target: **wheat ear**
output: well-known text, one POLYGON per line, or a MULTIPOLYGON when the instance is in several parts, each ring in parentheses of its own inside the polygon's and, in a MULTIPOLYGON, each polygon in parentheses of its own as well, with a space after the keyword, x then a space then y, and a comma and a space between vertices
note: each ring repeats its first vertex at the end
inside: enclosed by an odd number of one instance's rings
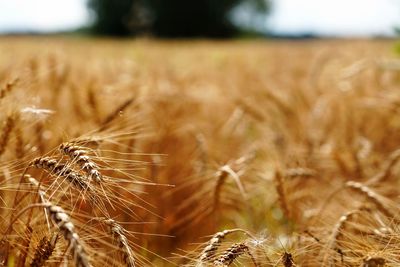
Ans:
POLYGON ((346 213, 340 217, 338 221, 335 225, 332 232, 332 240, 331 248, 339 252, 341 251, 339 247, 338 242, 343 235, 345 231, 348 224, 349 223, 354 219, 356 215, 360 213, 359 209, 355 210, 353 210, 346 213))
POLYGON ((346 181, 346 187, 347 187, 354 190, 354 191, 358 192, 366 197, 368 201, 369 201, 374 204, 377 208, 379 210, 386 216, 389 218, 393 218, 395 217, 393 213, 389 210, 379 198, 379 197, 380 196, 367 186, 362 184, 362 183, 352 181, 348 181, 347 183, 346 181))
POLYGON ((80 166, 82 170, 87 174, 89 179, 91 180, 93 179, 96 183, 100 183, 102 180, 102 176, 97 165, 91 158, 89 155, 89 151, 86 147, 69 142, 60 145, 59 150, 65 154, 69 157, 80 166))
POLYGON ((70 221, 70 217, 66 213, 61 207, 53 205, 48 201, 46 209, 52 220, 58 227, 63 235, 65 240, 69 242, 69 247, 72 251, 73 258, 76 266, 81 267, 89 267, 91 266, 87 257, 87 255, 81 243, 79 235, 75 231, 74 224, 70 221))
POLYGON ((99 123, 100 122, 99 113, 99 105, 97 100, 95 91, 93 87, 94 87, 93 82, 91 82, 88 87, 87 92, 87 98, 88 106, 90 107, 92 116, 90 117, 94 118, 95 122, 99 123))
POLYGON ((37 247, 36 247, 33 259, 30 265, 30 267, 42 267, 51 256, 52 255, 56 245, 56 243, 58 239, 58 235, 56 233, 49 241, 48 237, 43 237, 40 241, 37 247))
POLYGON ((219 169, 216 174, 217 180, 214 190, 214 201, 213 208, 214 212, 218 207, 220 202, 220 196, 222 188, 226 180, 229 175, 234 180, 241 194, 246 201, 247 198, 246 193, 240 179, 239 175, 228 165, 225 165, 220 168, 219 169))
POLYGON ((282 263, 284 266, 285 267, 291 267, 296 266, 294 262, 292 254, 287 252, 284 252, 283 256, 282 257, 282 263))
POLYGON ((0 136, 0 156, 4 154, 5 151, 8 144, 11 133, 15 126, 15 115, 9 115, 6 120, 0 136))
POLYGON ((275 182, 276 190, 278 194, 278 200, 285 216, 287 219, 291 219, 291 214, 288 205, 287 197, 286 196, 286 192, 284 184, 284 180, 280 172, 281 171, 276 171, 275 174, 275 182))
POLYGON ((365 183, 368 184, 374 184, 385 181, 386 180, 390 177, 391 171, 392 169, 395 165, 400 159, 400 149, 397 149, 390 154, 388 158, 384 163, 382 169, 382 170, 369 180, 365 183))
POLYGON ((15 87, 16 83, 17 84, 19 80, 19 78, 16 78, 11 81, 6 83, 5 87, 0 90, 0 99, 2 99, 8 95, 15 87))
POLYGON ((220 256, 213 262, 214 266, 229 266, 240 256, 246 253, 250 256, 253 262, 254 266, 258 266, 252 255, 249 250, 249 248, 246 244, 242 243, 238 243, 234 244, 229 248, 220 256))
POLYGON ((228 235, 238 232, 242 232, 246 234, 251 237, 251 233, 250 235, 247 231, 240 229, 228 229, 230 230, 225 230, 217 233, 213 235, 213 236, 208 243, 208 244, 203 250, 200 256, 200 262, 209 262, 213 260, 216 256, 216 253, 224 238, 228 235))
POLYGON ((17 126, 14 131, 15 137, 15 153, 16 157, 20 159, 24 157, 25 154, 24 141, 23 133, 21 128, 17 126))
POLYGON ((30 165, 35 167, 39 169, 43 169, 53 175, 59 176, 64 178, 77 188, 81 190, 90 191, 90 187, 88 183, 84 177, 69 167, 65 164, 60 164, 56 159, 49 157, 40 157, 33 160, 30 165))
POLYGON ((288 168, 285 173, 285 177, 291 178, 300 177, 313 177, 316 175, 316 171, 311 169, 305 168, 288 168))
POLYGON ((101 131, 107 128, 111 122, 115 120, 119 115, 120 114, 134 102, 135 98, 131 97, 133 98, 130 98, 124 102, 119 106, 103 120, 101 124, 100 131, 101 131))
POLYGON ((363 259, 362 267, 384 267, 386 263, 386 260, 384 258, 380 257, 373 257, 369 256, 363 259))
POLYGON ((32 177, 26 175, 26 177, 32 185, 36 185, 43 204, 45 208, 46 213, 57 226, 64 237, 65 240, 69 243, 69 247, 72 251, 72 255, 76 266, 79 267, 91 267, 86 253, 81 243, 79 235, 76 233, 74 224, 71 222, 70 218, 66 213, 61 207, 54 205, 46 199, 45 194, 41 189, 38 181, 32 177))
POLYGON ((125 263, 128 267, 133 267, 136 265, 135 262, 134 252, 133 251, 129 245, 128 238, 127 240, 125 233, 124 235, 125 229, 113 219, 107 219, 103 221, 103 222, 110 227, 110 231, 114 238, 117 242, 120 249, 122 250, 123 254, 123 259, 125 263))

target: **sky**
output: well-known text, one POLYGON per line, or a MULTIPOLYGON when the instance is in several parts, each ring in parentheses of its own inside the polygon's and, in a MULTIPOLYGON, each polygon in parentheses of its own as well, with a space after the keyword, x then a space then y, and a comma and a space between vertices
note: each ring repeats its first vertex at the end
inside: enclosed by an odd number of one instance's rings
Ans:
POLYGON ((86 9, 84 0, 0 0, 0 32, 19 31, 25 31, 30 30, 44 32, 70 29, 78 27, 84 24, 88 23, 90 15, 86 9))
POLYGON ((388 35, 393 33, 393 27, 397 25, 400 26, 400 0, 276 0, 274 3, 274 11, 269 20, 269 26, 279 32, 289 33, 310 32, 325 35, 388 35))
MULTIPOLYGON (((400 24, 400 0, 275 0, 272 15, 266 20, 266 25, 276 33, 296 34, 301 33, 313 33, 322 35, 353 36, 388 35, 393 34, 393 27, 400 24)), ((43 32, 71 29, 90 23, 90 15, 85 6, 86 0, 0 0, 0 32, 21 31, 29 30, 43 32)))

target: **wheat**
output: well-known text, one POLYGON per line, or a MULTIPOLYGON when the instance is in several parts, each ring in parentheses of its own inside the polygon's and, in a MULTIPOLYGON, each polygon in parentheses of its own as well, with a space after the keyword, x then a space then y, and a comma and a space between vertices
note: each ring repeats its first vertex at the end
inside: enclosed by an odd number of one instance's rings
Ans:
POLYGON ((112 219, 107 219, 103 220, 103 222, 110 227, 110 231, 113 236, 117 242, 119 247, 122 251, 124 256, 123 257, 125 263, 128 267, 132 267, 136 266, 135 260, 134 253, 130 246, 125 234, 124 233, 125 231, 123 227, 114 220, 112 219))
POLYGON ((220 255, 213 263, 216 266, 229 266, 240 256, 246 253, 249 254, 253 262, 254 266, 258 266, 251 254, 247 245, 243 243, 236 243, 238 244, 234 244, 220 255))
POLYGON ((0 266, 34 266, 127 266, 248 266, 252 265, 269 266, 398 266, 400 257, 398 246, 400 240, 398 188, 400 121, 399 60, 388 58, 393 41, 329 41, 307 42, 300 45, 282 42, 244 42, 160 42, 146 39, 137 41, 45 39, 6 36, 0 44, 0 69, 0 93, 2 120, 0 126, 0 230, 0 266), (249 172, 243 159, 230 159, 257 148, 249 172), (199 248, 194 242, 207 233, 216 233, 199 248), (98 223, 103 227, 95 227, 92 221, 104 215, 98 223), (246 233, 257 230, 257 240, 246 233), (49 239, 54 233, 60 235, 56 242, 49 239), (158 157, 163 157, 163 164, 157 164, 158 157), (369 209, 357 208, 361 203, 369 209), (183 250, 187 257, 178 256, 183 250))
POLYGON ((362 267, 384 267, 386 263, 386 260, 384 258, 380 257, 373 257, 369 256, 363 259, 362 267))
POLYGON ((203 250, 200 255, 199 259, 201 263, 204 262, 210 262, 216 257, 216 253, 222 242, 226 237, 228 235, 238 232, 242 232, 250 236, 251 236, 248 232, 241 229, 231 229, 229 230, 224 230, 213 235, 213 236, 208 243, 208 244, 203 250))
POLYGON ((65 154, 69 156, 72 159, 73 163, 77 163, 81 168, 88 176, 88 179, 91 180, 93 179, 96 183, 100 183, 103 179, 101 174, 97 165, 91 158, 89 155, 89 151, 86 147, 69 142, 60 145, 59 149, 65 154))
POLYGON ((287 169, 285 173, 285 176, 289 178, 300 177, 313 177, 316 175, 316 171, 311 169, 305 168, 289 168, 291 169, 287 169))
POLYGON ((367 186, 362 184, 362 183, 352 181, 348 181, 347 183, 346 181, 346 187, 350 188, 363 195, 367 198, 367 200, 374 204, 377 208, 380 211, 386 216, 389 218, 395 218, 395 216, 386 206, 380 199, 380 196, 367 186))
POLYGON ((244 199, 246 199, 246 194, 245 192, 239 176, 229 165, 224 165, 217 171, 216 175, 215 175, 217 179, 213 194, 214 198, 213 208, 214 212, 218 207, 220 202, 220 197, 222 189, 223 186, 226 180, 229 176, 235 181, 240 192, 244 199))
POLYGON ((20 127, 16 127, 14 132, 15 134, 15 154, 17 158, 21 159, 23 158, 25 154, 24 141, 23 133, 20 127))
POLYGON ((51 174, 64 178, 72 184, 79 189, 83 191, 91 191, 91 188, 87 180, 81 175, 69 167, 68 165, 59 163, 56 159, 49 157, 40 157, 33 160, 30 165, 35 167, 39 169, 43 169, 51 174))
MULTIPOLYGON (((88 105, 90 108, 92 112, 91 113, 92 116, 91 117, 98 123, 100 122, 99 111, 99 103, 98 103, 96 95, 94 85, 92 80, 88 86, 87 93, 87 99, 88 105)), ((80 105, 76 108, 80 109, 80 105)))
POLYGON ((221 191, 224 183, 229 174, 227 171, 221 168, 222 169, 218 170, 217 175, 216 173, 217 181, 214 189, 214 193, 213 195, 214 197, 213 210, 215 210, 219 207, 221 191))
POLYGON ((284 267, 291 267, 296 266, 294 262, 292 254, 288 253, 289 252, 284 252, 284 253, 282 257, 282 263, 284 267))
POLYGON ((284 180, 280 172, 281 171, 276 171, 275 174, 275 180, 276 190, 278 194, 278 200, 284 214, 287 219, 291 219, 291 213, 289 209, 286 191, 285 192, 285 187, 284 180))
POLYGON ((397 149, 390 154, 388 158, 383 164, 382 170, 369 180, 366 182, 368 185, 386 181, 390 176, 392 169, 400 159, 400 149, 397 149))
POLYGON ((344 234, 346 230, 346 226, 354 219, 356 215, 360 213, 359 209, 355 210, 353 210, 346 213, 340 217, 338 221, 335 225, 332 231, 332 237, 333 241, 332 242, 331 248, 341 253, 341 249, 339 247, 338 243, 340 239, 344 234))
POLYGON ((111 122, 115 120, 120 114, 134 102, 135 98, 129 98, 129 99, 125 101, 119 106, 110 114, 103 120, 101 124, 100 131, 101 131, 107 128, 111 122))
POLYGON ((16 78, 11 81, 6 83, 5 87, 0 90, 0 99, 2 99, 8 95, 15 87, 18 82, 19 82, 19 78, 16 78))
POLYGON ((43 266, 53 253, 54 250, 58 239, 58 235, 56 234, 49 240, 48 236, 43 237, 40 241, 35 250, 34 256, 30 265, 32 267, 39 267, 43 266))
POLYGON ((53 205, 49 202, 46 203, 47 206, 46 209, 52 220, 57 226, 59 228, 65 239, 69 243, 69 247, 72 251, 73 258, 76 266, 81 267, 90 267, 89 261, 84 248, 81 243, 79 235, 75 231, 74 224, 70 221, 70 217, 66 213, 61 207, 53 205))
MULTIPOLYGON (((66 241, 67 241, 69 245, 69 249, 72 251, 72 255, 76 266, 81 267, 90 267, 90 266, 86 252, 81 242, 79 235, 76 233, 74 224, 71 222, 70 218, 66 213, 62 207, 54 205, 46 198, 45 192, 40 189, 40 185, 38 181, 31 176, 27 175, 25 178, 34 186, 36 186, 40 196, 43 204, 45 208, 46 216, 48 215, 58 228, 66 241)), ((50 243, 53 247, 55 245, 55 241, 50 243)), ((41 261, 38 259, 39 263, 41 261)))
POLYGON ((0 136, 0 156, 3 155, 6 150, 6 148, 8 144, 11 133, 15 126, 16 119, 14 114, 12 115, 10 115, 7 117, 3 127, 2 132, 0 136))

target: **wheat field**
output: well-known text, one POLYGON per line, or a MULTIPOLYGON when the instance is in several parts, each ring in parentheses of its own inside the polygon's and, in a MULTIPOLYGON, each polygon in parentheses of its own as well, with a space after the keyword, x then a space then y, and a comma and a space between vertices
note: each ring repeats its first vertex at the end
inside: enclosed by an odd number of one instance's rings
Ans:
POLYGON ((394 41, 372 40, 260 41, 191 41, 119 40, 54 37, 1 37, 0 42, 0 226, 1 232, 0 265, 9 267, 28 266, 200 266, 400 266, 400 198, 400 115, 400 63, 393 51, 394 41))

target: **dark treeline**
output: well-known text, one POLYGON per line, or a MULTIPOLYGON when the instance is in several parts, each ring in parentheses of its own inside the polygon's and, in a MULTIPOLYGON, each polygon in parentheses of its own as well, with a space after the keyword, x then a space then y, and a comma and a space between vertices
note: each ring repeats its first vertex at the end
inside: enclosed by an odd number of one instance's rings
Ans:
POLYGON ((116 36, 123 36, 143 34, 149 34, 161 37, 207 37, 218 38, 231 37, 239 33, 241 29, 232 19, 232 11, 240 5, 247 6, 247 12, 253 11, 258 14, 267 14, 270 9, 270 2, 267 0, 160 0, 89 0, 88 6, 94 12, 95 20, 91 29, 96 34, 116 36))

